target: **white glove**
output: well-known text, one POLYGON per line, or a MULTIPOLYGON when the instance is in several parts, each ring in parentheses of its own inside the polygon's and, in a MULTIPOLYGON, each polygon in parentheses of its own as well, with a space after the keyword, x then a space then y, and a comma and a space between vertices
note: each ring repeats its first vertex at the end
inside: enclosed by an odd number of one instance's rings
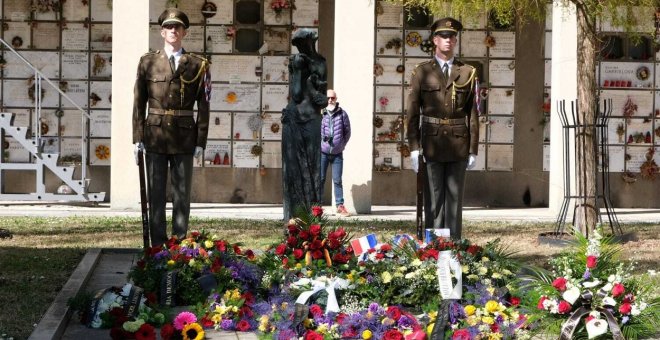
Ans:
POLYGON ((476 156, 473 154, 469 154, 468 162, 467 165, 467 169, 469 170, 473 168, 476 164, 476 156))
POLYGON ((143 154, 146 154, 145 147, 144 149, 144 144, 141 142, 134 144, 134 155, 136 164, 139 164, 139 160, 138 153, 140 151, 142 151, 143 154))
POLYGON ((203 153, 203 148, 199 146, 197 146, 194 151, 193 156, 196 158, 200 158, 203 153))
POLYGON ((416 151, 412 151, 410 155, 411 159, 411 165, 414 172, 417 173, 419 168, 419 150, 414 150, 416 151))

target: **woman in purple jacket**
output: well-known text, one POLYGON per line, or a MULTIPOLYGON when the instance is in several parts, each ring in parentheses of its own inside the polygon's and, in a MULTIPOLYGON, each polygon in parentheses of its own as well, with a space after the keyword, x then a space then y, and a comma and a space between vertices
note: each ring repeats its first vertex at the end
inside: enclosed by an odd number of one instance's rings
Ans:
POLYGON ((349 118, 347 114, 339 105, 337 101, 337 96, 334 90, 330 89, 327 91, 328 105, 322 112, 323 116, 321 126, 321 160, 320 164, 321 198, 323 197, 323 190, 328 166, 332 163, 332 173, 337 211, 341 216, 350 216, 349 212, 345 208, 344 203, 342 183, 343 161, 343 151, 351 135, 351 131, 349 118))

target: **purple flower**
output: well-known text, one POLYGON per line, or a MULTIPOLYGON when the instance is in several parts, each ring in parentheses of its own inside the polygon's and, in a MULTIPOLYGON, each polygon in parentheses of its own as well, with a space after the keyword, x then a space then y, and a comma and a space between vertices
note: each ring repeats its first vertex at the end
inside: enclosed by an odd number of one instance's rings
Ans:
POLYGON ((224 330, 232 330, 234 325, 234 324, 233 320, 229 319, 223 319, 220 325, 220 327, 224 330))
POLYGON ((281 340, 286 340, 297 339, 298 337, 295 331, 288 329, 282 329, 277 335, 276 339, 281 340))
POLYGON ((416 322, 409 317, 405 315, 402 315, 397 322, 398 326, 400 327, 407 328, 411 328, 414 324, 416 322))
POLYGON ((380 307, 378 303, 371 303, 368 308, 369 311, 373 313, 376 313, 380 307))
POLYGON ((591 274, 588 268, 584 273, 582 277, 585 280, 589 279, 591 276, 591 274))

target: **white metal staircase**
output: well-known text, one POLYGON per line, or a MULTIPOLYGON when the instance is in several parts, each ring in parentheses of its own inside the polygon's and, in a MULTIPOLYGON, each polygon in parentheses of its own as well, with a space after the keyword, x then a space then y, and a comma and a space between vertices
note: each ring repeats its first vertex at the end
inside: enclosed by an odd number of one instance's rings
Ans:
POLYGON ((33 201, 66 201, 71 202, 78 201, 97 202, 105 200, 105 192, 93 193, 88 192, 89 181, 86 177, 88 138, 87 126, 90 117, 87 111, 83 109, 74 102, 52 82, 30 63, 26 60, 8 44, 0 38, 1 43, 7 48, 14 53, 35 72, 35 111, 36 115, 32 128, 25 126, 14 126, 14 113, 0 112, 0 127, 3 136, 9 135, 30 153, 32 162, 22 163, 4 162, 4 157, 0 157, 0 200, 33 201), (42 80, 44 80, 65 99, 72 103, 76 108, 82 112, 82 128, 81 135, 82 143, 80 171, 80 176, 74 180, 75 166, 66 166, 58 165, 59 153, 44 153, 41 144, 41 133, 39 124, 41 115, 41 88, 42 80), (27 193, 5 193, 4 187, 5 182, 4 172, 8 170, 35 171, 35 192, 27 193), (71 189, 72 193, 64 194, 46 192, 46 169, 50 171, 71 189))

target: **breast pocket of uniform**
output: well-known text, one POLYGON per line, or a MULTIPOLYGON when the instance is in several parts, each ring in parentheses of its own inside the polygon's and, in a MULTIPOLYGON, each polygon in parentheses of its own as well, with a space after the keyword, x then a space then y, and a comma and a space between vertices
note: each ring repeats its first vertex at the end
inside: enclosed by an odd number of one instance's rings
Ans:
POLYGON ((168 83, 167 82, 167 77, 164 75, 153 75, 150 79, 148 86, 149 86, 149 96, 155 99, 160 100, 164 97, 167 90, 168 83))
POLYGON ((193 118, 194 117, 179 117, 176 122, 176 124, 179 128, 188 129, 193 129, 195 126, 195 122, 193 118))
POLYGON ((147 126, 160 126, 162 122, 162 117, 161 115, 157 115, 151 114, 147 116, 146 123, 147 126))
POLYGON ((441 85, 438 83, 423 83, 421 86, 421 92, 422 98, 426 104, 437 102, 441 99, 441 85))

